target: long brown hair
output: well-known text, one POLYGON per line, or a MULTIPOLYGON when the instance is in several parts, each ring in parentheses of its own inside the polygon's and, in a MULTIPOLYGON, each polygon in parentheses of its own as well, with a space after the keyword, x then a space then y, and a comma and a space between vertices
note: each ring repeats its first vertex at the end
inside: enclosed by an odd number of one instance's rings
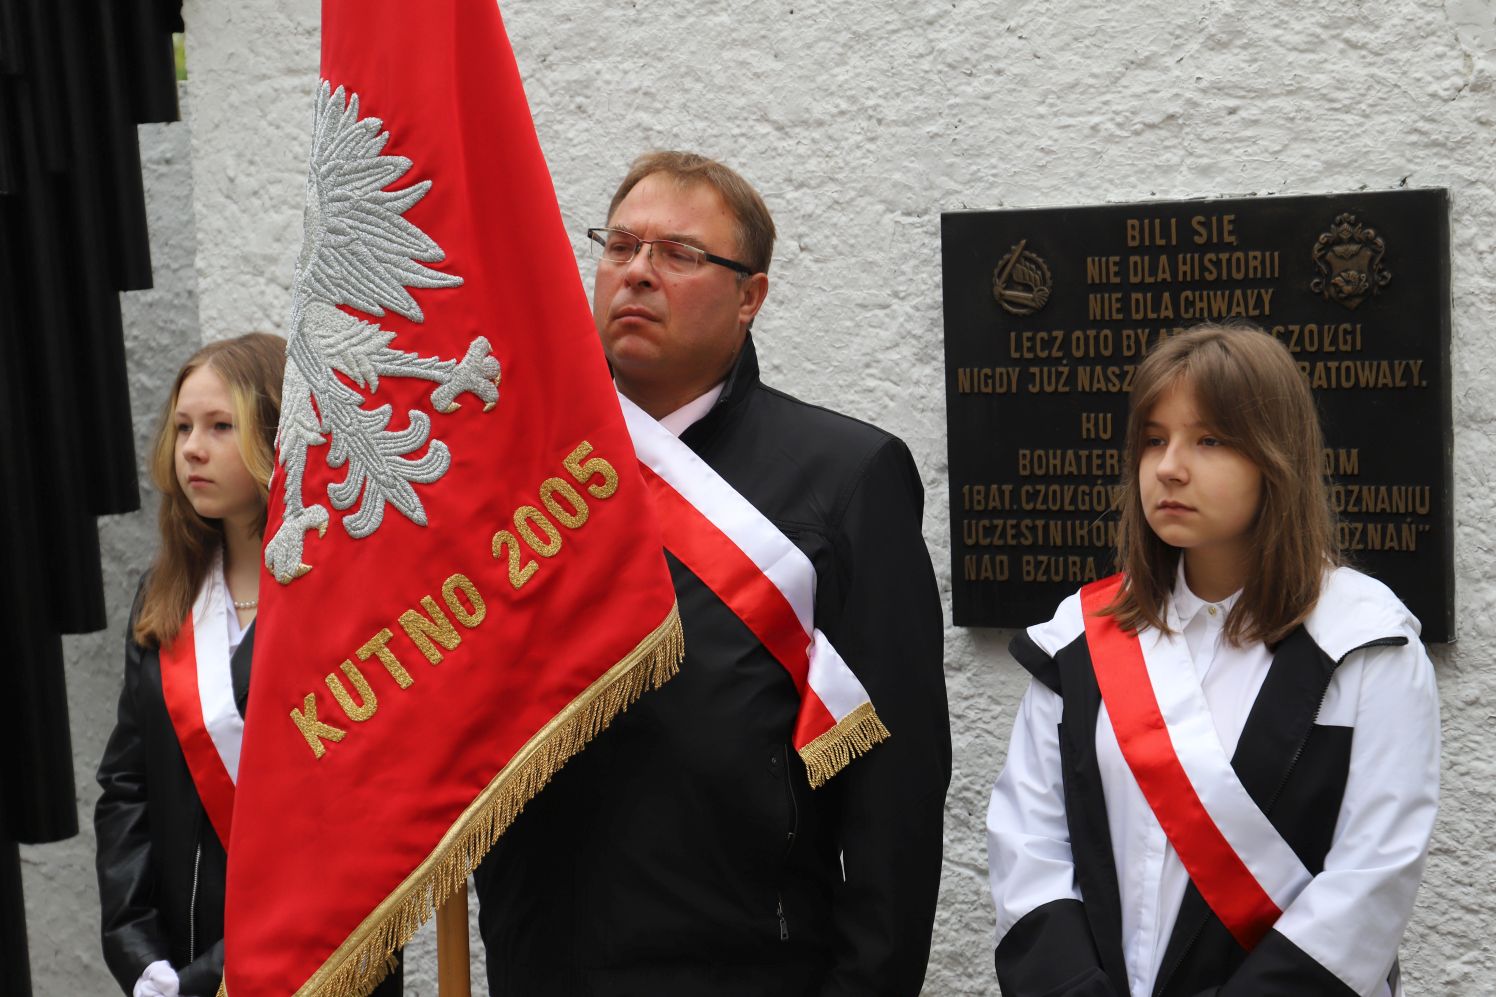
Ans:
POLYGON ((1174 584, 1180 550, 1163 542, 1147 524, 1140 494, 1139 470, 1145 425, 1159 399, 1177 384, 1192 390, 1196 408, 1213 433, 1252 462, 1261 473, 1261 500, 1248 540, 1256 559, 1240 597, 1227 618, 1224 634, 1233 644, 1280 641, 1307 617, 1317 601, 1324 571, 1340 559, 1323 470, 1323 438, 1311 392, 1287 348, 1255 325, 1202 325, 1164 341, 1139 365, 1131 392, 1116 560, 1128 579, 1108 611, 1127 630, 1150 626, 1167 632, 1163 609, 1174 584))
POLYGON ((142 597, 133 632, 135 640, 146 647, 170 644, 177 634, 223 541, 222 522, 199 517, 178 482, 175 466, 176 410, 180 390, 187 377, 200 368, 209 367, 222 379, 230 395, 240 452, 246 468, 259 486, 261 507, 256 529, 263 536, 269 483, 274 467, 274 442, 278 424, 285 359, 285 340, 267 333, 251 333, 205 346, 188 359, 177 374, 165 404, 150 461, 150 476, 161 496, 159 515, 160 543, 142 597))

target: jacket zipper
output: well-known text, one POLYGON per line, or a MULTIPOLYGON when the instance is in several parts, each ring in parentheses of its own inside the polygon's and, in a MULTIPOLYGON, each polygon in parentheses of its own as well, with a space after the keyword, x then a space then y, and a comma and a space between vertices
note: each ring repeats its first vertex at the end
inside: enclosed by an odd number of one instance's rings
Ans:
POLYGON ((786 844, 784 858, 787 859, 794 845, 798 827, 798 806, 790 776, 791 770, 789 749, 788 745, 784 745, 782 749, 784 760, 783 774, 786 794, 790 803, 791 823, 786 835, 786 844))
MULTIPOLYGON (((1281 780, 1264 809, 1264 815, 1275 805, 1305 748, 1314 725, 1313 719, 1300 740, 1281 780)), ((1206 922, 1202 919, 1176 958, 1154 988, 1154 994, 1161 995, 1165 993, 1167 984, 1203 930, 1206 922)), ((1401 638, 1381 638, 1363 644, 1349 650, 1336 661, 1336 669, 1353 653, 1360 650, 1383 646, 1401 646, 1407 642, 1401 638)), ((1328 694, 1328 687, 1333 677, 1333 672, 1321 693, 1314 715, 1316 719, 1322 709, 1328 694)))
POLYGON ((195 940, 196 919, 195 910, 199 881, 201 850, 201 843, 199 839, 196 847, 192 885, 189 903, 189 960, 195 959, 198 955, 195 940))
MULTIPOLYGON (((782 748, 784 763, 782 771, 786 794, 790 804, 791 825, 786 834, 786 840, 782 863, 787 862, 794 846, 798 825, 798 806, 790 776, 791 772, 789 748, 786 743, 782 748)), ((776 896, 776 914, 778 921, 780 942, 786 942, 789 938, 789 931, 781 893, 776 896)))

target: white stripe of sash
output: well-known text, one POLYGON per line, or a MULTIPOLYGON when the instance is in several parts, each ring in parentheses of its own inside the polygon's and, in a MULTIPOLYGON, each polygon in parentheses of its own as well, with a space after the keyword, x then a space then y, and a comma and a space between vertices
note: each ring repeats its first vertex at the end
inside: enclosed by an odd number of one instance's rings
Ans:
POLYGON ((220 553, 198 593, 193 606, 193 638, 196 654, 196 675, 199 700, 204 725, 231 780, 237 783, 237 772, 243 735, 243 721, 235 701, 229 651, 227 615, 229 600, 222 573, 222 557, 220 553))
POLYGON ((855 675, 821 631, 817 629, 814 633, 814 643, 810 657, 808 681, 825 707, 838 722, 859 706, 870 701, 869 696, 855 675))
POLYGON ((1197 674, 1182 635, 1163 636, 1156 628, 1148 628, 1138 635, 1149 677, 1177 756, 1205 809, 1234 851, 1279 909, 1286 909, 1313 877, 1250 796, 1232 768, 1219 739, 1197 674))
POLYGON ((814 569, 807 556, 790 542, 763 514, 710 467, 698 455, 629 399, 618 395, 639 458, 732 540, 786 597, 807 634, 813 631, 814 569))
POLYGON ((787 599, 807 636, 808 683, 837 722, 870 698, 858 679, 821 631, 813 627, 813 613, 816 576, 812 562, 768 518, 677 437, 621 393, 619 399, 638 457, 738 546, 787 599))

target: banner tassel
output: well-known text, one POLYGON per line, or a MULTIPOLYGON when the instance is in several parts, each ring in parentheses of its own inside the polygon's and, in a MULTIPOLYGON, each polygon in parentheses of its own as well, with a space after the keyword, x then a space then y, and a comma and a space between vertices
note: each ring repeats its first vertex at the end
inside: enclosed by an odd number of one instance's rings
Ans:
MULTIPOLYGON (((367 919, 296 993, 296 997, 365 997, 393 970, 395 950, 406 944, 454 891, 466 888, 467 878, 527 804, 565 764, 645 692, 659 687, 678 673, 686 648, 678 607, 673 606, 665 620, 628 655, 584 691, 523 746, 451 828, 431 854, 367 919)), ((835 728, 808 746, 807 751, 835 732, 835 728)), ((226 985, 220 984, 217 997, 228 997, 226 985)))

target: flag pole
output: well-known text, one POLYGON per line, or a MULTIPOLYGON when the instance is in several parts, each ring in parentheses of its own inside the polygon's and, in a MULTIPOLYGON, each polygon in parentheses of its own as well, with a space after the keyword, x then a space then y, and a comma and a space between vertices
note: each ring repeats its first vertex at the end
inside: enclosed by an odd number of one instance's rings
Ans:
POLYGON ((436 929, 439 997, 471 997, 467 891, 465 882, 462 887, 454 891, 438 910, 436 929))

